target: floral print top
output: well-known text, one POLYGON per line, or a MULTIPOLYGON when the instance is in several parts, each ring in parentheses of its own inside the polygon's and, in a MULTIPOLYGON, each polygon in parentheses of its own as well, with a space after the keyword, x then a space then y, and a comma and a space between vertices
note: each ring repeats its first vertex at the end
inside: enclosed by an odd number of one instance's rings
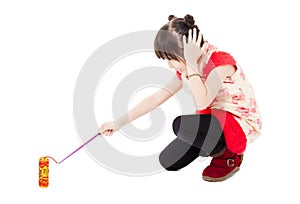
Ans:
MULTIPOLYGON (((209 62, 204 66, 203 71, 205 79, 214 68, 222 65, 226 65, 230 64, 236 66, 236 71, 231 77, 226 79, 223 83, 223 88, 219 91, 214 99, 208 108, 211 109, 218 109, 230 112, 234 117, 244 132, 247 140, 247 144, 251 143, 254 140, 261 134, 262 123, 261 114, 251 85, 245 74, 241 68, 236 62, 231 55, 225 52, 217 51, 212 53, 209 62)), ((181 74, 177 71, 177 75, 181 80, 181 74)))

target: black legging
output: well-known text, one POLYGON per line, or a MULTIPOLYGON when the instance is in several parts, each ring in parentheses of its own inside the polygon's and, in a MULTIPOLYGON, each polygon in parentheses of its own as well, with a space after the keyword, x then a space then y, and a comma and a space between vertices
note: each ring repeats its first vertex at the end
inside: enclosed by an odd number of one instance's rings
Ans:
POLYGON ((223 149, 226 145, 222 129, 218 121, 215 117, 211 115, 206 115, 195 114, 191 115, 184 115, 176 117, 173 122, 173 130, 177 138, 172 141, 161 153, 159 157, 159 160, 162 166, 167 170, 173 171, 178 170, 186 166, 196 159, 199 156, 207 156, 218 153, 223 149))

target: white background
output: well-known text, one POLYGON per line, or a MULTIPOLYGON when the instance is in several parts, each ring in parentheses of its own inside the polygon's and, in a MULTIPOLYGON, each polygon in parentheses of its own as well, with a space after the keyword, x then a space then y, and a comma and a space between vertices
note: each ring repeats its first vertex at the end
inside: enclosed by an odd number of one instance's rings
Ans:
MULTIPOLYGON (((42 203, 66 202, 87 203, 228 203, 286 202, 291 203, 299 203, 298 192, 299 177, 298 152, 299 141, 298 106, 298 50, 300 33, 298 27, 299 12, 296 1, 289 0, 281 1, 181 1, 175 0, 167 1, 18 1, 13 0, 0 3, 0 82, 1 104, 0 109, 1 139, 0 156, 1 160, 0 177, 0 203, 15 203, 19 202, 42 203), (46 189, 38 188, 38 160, 40 156, 50 155, 59 160, 81 144, 73 121, 73 96, 76 80, 83 65, 91 54, 104 43, 118 36, 135 31, 157 29, 167 22, 168 15, 172 14, 181 17, 188 13, 192 14, 206 38, 218 47, 231 53, 243 67, 253 85, 263 116, 263 135, 248 147, 242 168, 233 178, 221 183, 209 183, 201 180, 201 173, 210 160, 201 161, 197 160, 179 172, 165 172, 146 177, 132 177, 116 174, 100 166, 84 151, 78 152, 60 166, 50 163, 50 186, 46 189)), ((111 97, 97 94, 95 110, 99 124, 111 119, 111 97)), ((117 142, 123 135, 119 132, 109 139, 124 151, 131 149, 131 154, 144 154, 143 149, 138 149, 138 142, 129 142, 121 144, 117 142)), ((168 111, 177 110, 167 117, 171 119, 179 112, 177 101, 173 99, 165 107, 168 111)), ((150 58, 140 65, 145 66, 156 64, 167 65, 149 54, 150 58)), ((146 153, 155 153, 166 145, 158 144, 152 152, 148 148, 146 153)), ((171 121, 166 126, 166 133, 171 133, 171 121)), ((135 124, 149 121, 147 115, 135 124)), ((132 101, 137 102, 140 97, 146 95, 144 91, 132 101)), ((165 143, 171 141, 173 135, 166 135, 165 143)), ((104 91, 113 92, 113 88, 107 85, 104 91)), ((123 69, 133 69, 124 63, 123 69)), ((140 62, 141 57, 136 56, 135 60, 140 62)))

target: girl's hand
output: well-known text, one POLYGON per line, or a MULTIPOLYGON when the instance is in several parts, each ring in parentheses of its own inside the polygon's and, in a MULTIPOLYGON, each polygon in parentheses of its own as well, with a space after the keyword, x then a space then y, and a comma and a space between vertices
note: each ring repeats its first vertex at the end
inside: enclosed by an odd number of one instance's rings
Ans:
POLYGON ((99 129, 99 133, 102 134, 106 135, 107 136, 112 136, 113 133, 119 130, 118 126, 117 126, 116 122, 112 121, 110 122, 106 122, 101 125, 99 129))
POLYGON ((204 52, 200 47, 200 46, 202 39, 202 35, 199 31, 198 38, 196 41, 196 29, 195 27, 193 32, 191 28, 190 30, 189 28, 188 39, 185 38, 187 37, 183 35, 184 54, 187 66, 194 68, 197 68, 197 63, 204 52), (194 33, 193 38, 192 36, 192 32, 194 33))
POLYGON ((200 31, 199 30, 198 37, 197 39, 196 37, 196 28, 193 29, 195 30, 189 29, 188 39, 184 36, 183 35, 184 55, 185 59, 188 70, 188 72, 202 72, 202 69, 207 62, 211 55, 213 51, 214 50, 209 49, 209 45, 206 41, 200 49, 200 45, 202 41, 202 35, 200 31), (195 33, 193 36, 192 38, 192 33, 195 33))

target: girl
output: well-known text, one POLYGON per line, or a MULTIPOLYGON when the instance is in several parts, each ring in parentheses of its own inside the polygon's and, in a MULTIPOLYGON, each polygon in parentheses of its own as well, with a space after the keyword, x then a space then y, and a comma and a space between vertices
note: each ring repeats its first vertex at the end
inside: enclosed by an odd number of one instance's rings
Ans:
POLYGON ((246 146, 260 135, 261 129, 261 117, 252 88, 244 73, 233 57, 228 53, 219 50, 205 41, 192 16, 188 14, 183 18, 178 18, 171 14, 168 19, 170 21, 162 27, 157 34, 154 44, 155 53, 157 57, 168 61, 169 67, 175 70, 176 74, 172 80, 163 88, 145 99, 125 115, 115 121, 103 123, 99 129, 99 133, 109 136, 126 124, 147 113, 163 103, 181 89, 185 83, 188 87, 197 108, 195 114, 177 116, 173 122, 173 131, 177 137, 160 153, 159 160, 162 166, 167 170, 173 171, 178 170, 188 165, 199 156, 212 156, 211 164, 205 168, 202 174, 202 178, 207 181, 222 181, 228 178, 238 171, 242 162, 243 156, 246 146))

